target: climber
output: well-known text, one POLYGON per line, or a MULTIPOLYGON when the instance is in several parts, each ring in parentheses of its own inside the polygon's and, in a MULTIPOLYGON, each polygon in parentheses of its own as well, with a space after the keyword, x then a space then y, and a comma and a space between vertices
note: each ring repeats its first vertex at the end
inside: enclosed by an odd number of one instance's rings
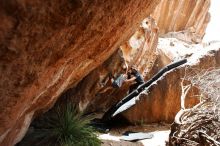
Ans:
POLYGON ((123 67, 122 65, 122 73, 120 74, 116 77, 113 76, 112 73, 109 73, 108 77, 107 75, 107 78, 104 83, 101 84, 101 88, 102 87, 98 93, 99 94, 101 94, 107 92, 107 91, 112 89, 112 87, 115 88, 120 88, 122 86, 123 82, 125 82, 127 78, 128 67, 127 63, 124 63, 123 67), (110 87, 109 85, 110 82, 110 87))
POLYGON ((127 82, 132 82, 133 84, 131 85, 129 89, 129 93, 130 93, 134 90, 138 88, 138 86, 144 83, 145 82, 142 75, 138 72, 135 66, 132 66, 128 73, 128 79, 124 81, 127 82))
POLYGON ((127 78, 127 74, 121 74, 115 79, 112 78, 111 81, 112 79, 112 86, 115 88, 120 88, 122 86, 123 82, 125 82, 127 78))
POLYGON ((128 76, 127 77, 128 67, 127 63, 125 63, 122 68, 124 73, 121 73, 115 80, 114 77, 112 75, 110 76, 112 84, 113 87, 116 88, 120 88, 122 86, 123 82, 125 82, 126 81, 128 76))

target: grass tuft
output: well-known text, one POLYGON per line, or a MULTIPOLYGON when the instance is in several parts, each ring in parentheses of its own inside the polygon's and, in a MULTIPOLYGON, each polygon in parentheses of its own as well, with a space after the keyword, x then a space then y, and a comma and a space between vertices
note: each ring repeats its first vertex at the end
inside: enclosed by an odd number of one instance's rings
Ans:
POLYGON ((31 135, 32 139, 35 139, 35 145, 60 146, 100 146, 102 142, 98 139, 94 129, 88 125, 89 121, 89 119, 87 118, 83 118, 81 114, 77 113, 76 109, 71 105, 69 104, 61 108, 61 107, 56 108, 53 112, 50 113, 50 115, 43 116, 35 125, 34 131, 31 135))

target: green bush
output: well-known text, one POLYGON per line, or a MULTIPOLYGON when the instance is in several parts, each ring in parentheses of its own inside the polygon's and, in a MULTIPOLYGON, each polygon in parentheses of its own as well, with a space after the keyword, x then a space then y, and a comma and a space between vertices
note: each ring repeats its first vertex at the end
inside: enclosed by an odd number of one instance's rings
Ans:
POLYGON ((57 108, 49 115, 44 116, 36 125, 35 123, 34 136, 31 137, 35 139, 39 139, 39 141, 37 140, 38 145, 44 145, 63 146, 100 146, 101 142, 97 137, 93 128, 88 125, 89 121, 88 119, 84 118, 82 118, 81 114, 78 114, 73 106, 69 105, 66 106, 57 108))
POLYGON ((58 109, 57 113, 58 121, 58 125, 53 128, 54 129, 53 132, 59 140, 59 141, 62 145, 69 146, 73 146, 71 145, 78 146, 98 146, 100 145, 100 141, 94 133, 94 131, 92 127, 88 126, 88 120, 81 118, 81 115, 77 114, 75 108, 72 108, 74 107, 69 105, 65 107, 65 112, 62 112, 62 110, 58 109))

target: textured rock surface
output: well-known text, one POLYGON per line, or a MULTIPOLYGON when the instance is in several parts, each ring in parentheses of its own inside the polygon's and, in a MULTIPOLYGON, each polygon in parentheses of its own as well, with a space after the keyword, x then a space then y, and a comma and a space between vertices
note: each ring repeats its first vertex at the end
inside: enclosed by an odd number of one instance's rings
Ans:
MULTIPOLYGON (((66 0, 62 1, 54 0, 45 1, 41 0, 32 1, 24 0, 20 1, 2 0, 0 7, 0 17, 1 21, 0 28, 0 124, 0 145, 7 146, 13 145, 21 139, 25 133, 33 117, 38 114, 49 109, 54 104, 61 93, 66 92, 60 97, 67 96, 71 96, 81 109, 88 112, 100 110, 105 110, 120 99, 125 95, 129 85, 125 84, 123 88, 119 90, 112 89, 107 74, 112 73, 115 77, 120 73, 125 62, 129 65, 136 65, 141 72, 147 79, 161 67, 172 60, 161 52, 159 53, 160 59, 155 55, 159 31, 163 34, 172 31, 184 31, 178 35, 174 34, 174 37, 182 38, 190 42, 200 42, 209 19, 209 15, 207 12, 211 0, 192 1, 188 0, 179 1, 171 0, 162 0, 160 4, 154 12, 152 12, 160 0, 133 0, 123 1, 119 0, 100 2, 102 1, 76 0, 66 0), (159 30, 151 17, 143 21, 142 27, 137 30, 139 23, 151 13, 161 29, 159 30), (121 51, 117 50, 120 46, 121 51)), ((161 107, 163 102, 167 103, 170 99, 165 99, 157 102, 152 99, 152 103, 158 107, 154 109, 146 103, 138 109, 132 109, 123 115, 132 122, 138 122, 142 117, 146 122, 159 121, 157 113, 161 107), (134 112, 141 111, 148 105, 149 111, 146 113, 144 118, 139 112, 136 117, 130 117, 134 112), (148 120, 145 118, 153 114, 152 118, 148 120)), ((163 114, 161 120, 169 121, 175 112, 170 109, 170 106, 166 106, 166 112, 162 112, 163 114)), ((178 72, 176 75, 170 75, 173 79, 165 79, 167 82, 159 86, 164 87, 168 82, 175 83, 174 79, 180 79, 178 72)), ((160 92, 153 88, 159 97, 161 94, 165 97, 175 92, 164 93, 162 88, 160 92)), ((179 95, 175 94, 172 98, 179 95)), ((174 103, 179 102, 175 100, 174 103)))
MULTIPOLYGON (((179 1, 172 0, 170 1, 166 0, 162 0, 152 14, 159 26, 159 31, 163 37, 174 37, 182 40, 188 42, 200 42, 204 34, 209 18, 208 9, 210 5, 210 0, 192 1, 187 0, 179 1), (174 31, 180 31, 178 32, 172 32, 174 31), (171 33, 164 34, 168 32, 171 33)), ((107 75, 109 72, 114 74, 116 77, 121 71, 121 69, 116 70, 122 66, 117 63, 117 60, 112 59, 108 60, 108 65, 105 64, 98 68, 94 71, 81 82, 77 88, 77 93, 71 92, 73 98, 78 97, 77 100, 80 98, 79 105, 81 110, 87 109, 89 111, 95 111, 98 107, 96 106, 97 102, 100 105, 100 109, 106 109, 103 107, 109 107, 106 105, 111 105, 124 96, 127 89, 129 85, 126 85, 120 90, 115 93, 113 89, 107 90, 105 89, 110 87, 110 83, 103 81, 108 79, 107 75), (108 69, 104 71, 106 72, 100 71, 107 67, 108 69), (103 86, 99 85, 104 82, 103 86), (93 94, 89 96, 90 92, 93 94), (92 89, 94 84, 95 88, 92 89), (94 81, 90 81, 94 79, 94 81), (98 92, 102 92, 101 94, 98 92)), ((141 73, 148 79, 150 75, 149 74, 150 71, 151 75, 157 71, 151 71, 151 70, 156 60, 156 50, 158 33, 158 29, 155 23, 152 22, 155 20, 149 17, 141 24, 145 27, 145 31, 142 26, 129 40, 120 47, 122 50, 124 60, 130 65, 136 65, 141 73), (146 26, 146 21, 148 22, 146 26)), ((167 65, 171 60, 164 55, 160 53, 160 60, 163 61, 163 65, 167 65)))
MULTIPOLYGON (((195 57, 189 58, 189 65, 192 65, 187 70, 187 72, 185 72, 185 67, 179 68, 167 74, 163 79, 159 81, 153 86, 149 90, 147 95, 143 94, 140 97, 140 99, 135 106, 123 113, 122 113, 124 117, 133 123, 138 123, 145 122, 147 123, 164 121, 172 123, 176 114, 180 109, 181 84, 181 79, 184 78, 185 73, 189 73, 190 73, 192 69, 208 69, 218 67, 220 67, 220 43, 216 44, 215 43, 207 46, 204 45, 204 50, 211 48, 214 49, 207 54, 200 55, 202 56, 196 54, 195 57), (198 58, 199 62, 195 62, 198 58)), ((152 73, 156 73, 159 69, 173 59, 172 57, 167 57, 171 55, 161 52, 152 70, 152 73)), ((191 107, 195 105, 199 100, 194 96, 199 94, 199 91, 195 88, 191 88, 186 98, 185 103, 186 107, 191 107)), ((168 40, 169 44, 175 45, 173 47, 180 49, 181 41, 175 42, 168 40)), ((194 49, 196 49, 200 46, 196 45, 195 44, 194 49)), ((173 46, 169 46, 161 45, 161 47, 169 47, 173 46)), ((193 49, 192 45, 191 48, 188 49, 193 49)), ((150 73, 149 76, 153 76, 150 73)), ((187 46, 184 47, 187 48, 187 46)))
POLYGON ((96 111, 102 111, 108 109, 111 105, 115 103, 121 98, 126 95, 130 84, 124 84, 121 89, 117 89, 113 88, 110 81, 109 74, 111 74, 115 77, 124 72, 122 69, 126 62, 127 66, 136 65, 143 74, 147 74, 151 69, 156 58, 156 48, 158 40, 158 29, 154 22, 152 18, 147 18, 144 22, 143 27, 140 27, 129 40, 122 45, 119 50, 114 53, 111 57, 100 66, 93 71, 87 76, 78 84, 76 88, 70 88, 67 92, 63 94, 61 98, 70 97, 75 103, 79 105, 80 110, 89 112, 96 111), (146 20, 149 23, 146 26, 146 20))
POLYGON ((33 116, 40 111, 50 108, 62 92, 70 87, 75 85, 92 70, 105 61, 117 48, 120 44, 126 40, 132 35, 143 18, 149 15, 157 4, 159 0, 130 0, 126 1, 116 0, 112 1, 66 0, 63 1, 53 0, 46 1, 42 0, 31 1, 27 0, 17 1, 7 0, 2 0, 0 7, 0 17, 1 21, 0 28, 0 114, 0 146, 11 146, 20 140, 23 136, 33 116))
POLYGON ((154 19, 150 17, 149 17, 145 19, 144 20, 141 26, 138 31, 136 31, 132 37, 124 44, 121 47, 123 54, 123 56, 128 65, 129 66, 133 65, 137 67, 140 72, 145 76, 145 74, 149 72, 152 67, 153 63, 156 59, 156 49, 158 42, 158 37, 159 33, 158 28, 156 24, 154 19))
POLYGON ((153 13, 152 16, 155 19, 160 30, 160 34, 164 34, 170 32, 178 31, 182 31, 180 36, 180 34, 174 37, 179 37, 188 41, 195 42, 200 42, 203 37, 205 33, 206 28, 210 18, 210 13, 209 15, 208 10, 210 6, 210 0, 183 0, 179 1, 175 0, 162 0, 153 13))

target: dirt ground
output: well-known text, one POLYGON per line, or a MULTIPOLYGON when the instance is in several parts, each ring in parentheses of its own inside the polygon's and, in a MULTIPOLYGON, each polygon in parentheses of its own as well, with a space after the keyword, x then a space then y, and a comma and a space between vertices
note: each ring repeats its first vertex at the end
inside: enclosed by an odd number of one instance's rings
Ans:
MULTIPOLYGON (((123 133, 127 131, 138 132, 150 132, 159 131, 168 130, 170 129, 170 125, 168 124, 159 123, 159 125, 157 122, 156 124, 144 125, 131 126, 123 127, 119 127, 111 129, 111 131, 109 133, 112 135, 118 136, 122 136, 123 133)), ((102 146, 145 146, 140 142, 131 142, 125 141, 119 140, 121 141, 107 140, 103 140, 102 138, 102 146)))
POLYGON ((142 143, 138 142, 134 142, 120 141, 116 141, 106 140, 102 140, 102 145, 100 146, 144 146, 142 143))

